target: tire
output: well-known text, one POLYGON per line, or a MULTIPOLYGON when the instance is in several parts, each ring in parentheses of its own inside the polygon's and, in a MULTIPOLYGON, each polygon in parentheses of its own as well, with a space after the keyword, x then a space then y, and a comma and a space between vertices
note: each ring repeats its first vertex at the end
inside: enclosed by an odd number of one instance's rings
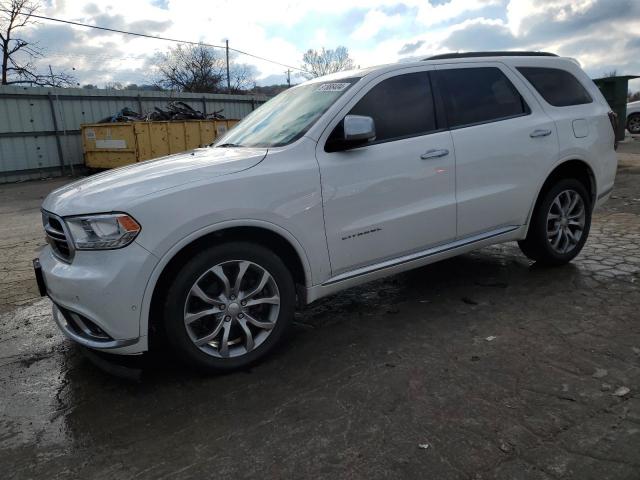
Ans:
POLYGON ((288 330, 293 320, 295 304, 295 289, 292 275, 280 258, 267 248, 251 243, 235 242, 217 245, 195 255, 180 269, 168 290, 163 309, 163 320, 168 343, 181 359, 192 366, 205 371, 229 371, 249 366, 272 351, 288 330), (236 284, 238 276, 242 277, 240 285, 236 284))
POLYGON ((640 134, 640 115, 639 113, 630 114, 627 120, 627 129, 630 133, 635 134, 640 134))
POLYGON ((585 243, 590 230, 592 210, 591 200, 583 183, 575 179, 561 179, 550 188, 543 192, 540 200, 536 206, 531 219, 526 239, 518 242, 520 248, 525 255, 535 261, 545 265, 556 266, 568 263, 579 254, 585 243), (571 204, 576 199, 576 205, 570 210, 571 204), (579 215, 580 211, 580 203, 582 207, 582 215, 579 215), (577 224, 582 222, 581 231, 577 224))

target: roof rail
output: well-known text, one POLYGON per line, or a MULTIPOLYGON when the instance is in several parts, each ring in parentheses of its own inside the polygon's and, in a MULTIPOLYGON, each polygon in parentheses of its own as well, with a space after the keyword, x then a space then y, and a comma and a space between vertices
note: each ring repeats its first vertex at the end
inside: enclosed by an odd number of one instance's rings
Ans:
POLYGON ((449 53, 432 56, 423 59, 424 61, 429 60, 454 59, 461 58, 491 57, 506 56, 529 56, 534 57, 534 56, 557 57, 557 55, 552 53, 546 52, 524 51, 481 51, 477 52, 449 53))

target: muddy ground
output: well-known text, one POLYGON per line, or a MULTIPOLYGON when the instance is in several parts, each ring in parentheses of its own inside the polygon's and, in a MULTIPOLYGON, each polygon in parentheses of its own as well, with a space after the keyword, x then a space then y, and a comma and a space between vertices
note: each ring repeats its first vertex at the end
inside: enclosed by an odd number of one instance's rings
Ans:
POLYGON ((29 261, 43 244, 38 207, 45 194, 68 179, 0 186, 0 432, 0 470, 2 478, 324 478, 541 479, 640 479, 640 141, 621 146, 619 176, 611 201, 595 214, 590 238, 582 254, 570 265, 554 269, 540 268, 522 256, 514 243, 493 247, 353 289, 322 300, 300 312, 290 339, 278 352, 250 370, 223 376, 203 377, 181 367, 166 353, 137 364, 129 380, 103 372, 54 328, 48 299, 38 299, 29 261))

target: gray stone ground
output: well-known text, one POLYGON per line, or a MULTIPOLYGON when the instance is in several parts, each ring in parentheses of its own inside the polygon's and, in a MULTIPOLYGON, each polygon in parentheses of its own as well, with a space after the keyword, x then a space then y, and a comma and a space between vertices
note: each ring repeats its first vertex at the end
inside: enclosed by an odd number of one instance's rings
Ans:
POLYGON ((291 338, 277 353, 250 370, 223 376, 202 377, 182 368, 166 353, 147 362, 139 382, 126 381, 101 372, 54 328, 47 299, 37 299, 29 262, 43 243, 38 208, 43 195, 64 180, 0 186, 0 470, 2 478, 325 478, 542 479, 640 479, 640 174, 640 142, 621 146, 619 175, 612 200, 595 215, 591 236, 582 254, 569 266, 549 270, 532 265, 513 244, 496 246, 344 292, 321 301, 299 313, 291 338), (622 386, 631 390, 623 396, 614 395, 622 386))

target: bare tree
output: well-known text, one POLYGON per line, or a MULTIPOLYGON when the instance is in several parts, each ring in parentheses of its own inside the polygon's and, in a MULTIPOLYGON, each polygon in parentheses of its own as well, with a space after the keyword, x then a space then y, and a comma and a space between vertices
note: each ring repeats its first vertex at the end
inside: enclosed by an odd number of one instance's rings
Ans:
POLYGON ((51 67, 48 73, 38 73, 34 62, 39 58, 43 58, 43 51, 37 43, 33 43, 17 36, 17 31, 30 24, 35 23, 32 16, 41 5, 31 0, 9 0, 0 2, 0 48, 2 52, 2 59, 0 77, 0 84, 4 85, 19 84, 27 84, 47 86, 70 86, 74 84, 73 75, 63 72, 54 73, 51 67))
MULTIPOLYGON (((176 47, 170 48, 168 52, 160 55, 156 58, 156 64, 159 71, 159 77, 155 84, 163 88, 188 92, 212 93, 227 92, 226 75, 226 61, 223 55, 214 49, 205 45, 185 45, 181 44, 176 47)), ((231 63, 230 68, 231 92, 238 92, 252 88, 254 84, 255 68, 249 65, 231 63)))
POLYGON ((121 82, 114 81, 110 81, 105 83, 104 89, 109 90, 123 90, 124 88, 121 82))
POLYGON ((309 49, 303 56, 303 62, 302 69, 306 72, 301 75, 307 78, 313 78, 337 72, 354 68, 354 62, 349 56, 348 49, 343 46, 338 46, 335 50, 322 48, 320 51, 309 49))
POLYGON ((253 89, 256 84, 255 80, 256 70, 254 66, 246 64, 236 64, 230 62, 231 93, 238 93, 253 89))
POLYGON ((158 85, 168 89, 189 92, 197 92, 208 93, 221 91, 225 67, 224 61, 210 48, 203 45, 185 45, 181 44, 165 53, 158 55, 157 62, 159 73, 158 85))

